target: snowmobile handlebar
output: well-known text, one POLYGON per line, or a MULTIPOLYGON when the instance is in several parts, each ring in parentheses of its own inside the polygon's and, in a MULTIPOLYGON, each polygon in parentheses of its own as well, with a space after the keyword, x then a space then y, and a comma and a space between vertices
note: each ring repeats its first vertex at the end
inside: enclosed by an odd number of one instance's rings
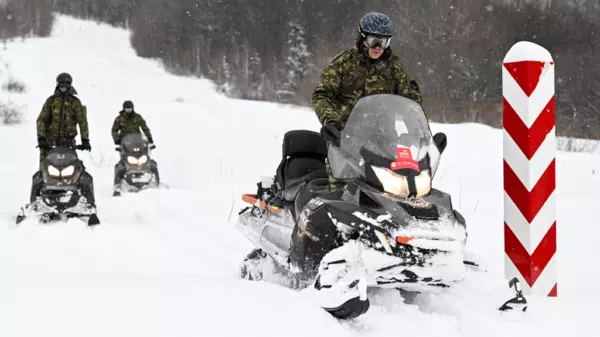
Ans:
MULTIPOLYGON (((150 144, 148 147, 149 150, 153 150, 157 147, 153 144, 150 144)), ((116 152, 121 152, 122 148, 121 146, 116 146, 115 149, 116 152)))
MULTIPOLYGON (((73 147, 73 149, 78 150, 86 150, 83 145, 79 144, 73 147)), ((54 145, 47 147, 47 150, 50 150, 59 147, 59 146, 54 145)), ((37 144, 36 148, 40 148, 39 144, 38 146, 37 144)))

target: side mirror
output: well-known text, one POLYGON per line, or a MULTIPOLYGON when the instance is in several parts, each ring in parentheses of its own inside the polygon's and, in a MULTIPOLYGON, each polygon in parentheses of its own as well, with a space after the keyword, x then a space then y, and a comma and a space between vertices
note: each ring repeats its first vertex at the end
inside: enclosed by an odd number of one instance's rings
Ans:
POLYGON ((441 155, 445 149, 447 145, 447 138, 445 134, 440 132, 441 133, 436 133, 433 138, 434 142, 436 145, 441 155))

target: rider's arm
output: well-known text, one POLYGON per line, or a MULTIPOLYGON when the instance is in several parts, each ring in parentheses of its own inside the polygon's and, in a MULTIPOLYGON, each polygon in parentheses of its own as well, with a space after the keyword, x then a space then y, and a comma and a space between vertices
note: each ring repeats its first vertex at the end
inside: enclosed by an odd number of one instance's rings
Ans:
POLYGON ((45 138, 46 136, 46 130, 47 126, 46 124, 49 120, 51 112, 52 114, 51 108, 51 104, 52 100, 51 99, 47 99, 43 106, 41 111, 39 115, 38 116, 36 123, 37 133, 37 138, 45 138))
POLYGON ((150 130, 144 118, 140 115, 138 115, 139 117, 139 124, 142 130, 150 143, 153 143, 153 138, 151 134, 150 130))
POLYGON ((342 53, 336 57, 323 69, 320 76, 320 80, 313 93, 312 98, 312 102, 317 116, 322 125, 328 124, 332 122, 341 121, 341 117, 339 109, 339 103, 337 103, 336 99, 340 93, 342 86, 342 78, 341 74, 343 61, 345 53, 342 53))
POLYGON ((422 105, 423 99, 418 87, 415 85, 411 85, 411 81, 409 76, 402 63, 397 59, 393 62, 392 66, 396 76, 397 81, 396 84, 396 94, 401 95, 410 99, 422 105))
POLYGON ((114 141, 115 142, 119 141, 119 135, 120 127, 119 116, 117 116, 114 121, 113 124, 111 131, 111 135, 114 141))
POLYGON ((77 101, 74 105, 75 116, 78 123, 81 134, 81 138, 83 142, 83 140, 88 140, 89 142, 89 131, 87 117, 87 111, 86 107, 82 105, 80 101, 77 101))

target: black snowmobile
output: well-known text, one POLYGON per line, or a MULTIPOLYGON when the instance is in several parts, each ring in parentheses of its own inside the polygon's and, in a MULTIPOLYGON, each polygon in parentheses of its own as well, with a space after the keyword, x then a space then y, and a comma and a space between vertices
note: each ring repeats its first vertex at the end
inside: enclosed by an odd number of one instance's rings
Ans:
POLYGON ((446 145, 446 137, 442 132, 433 136, 423 111, 417 103, 400 96, 387 94, 363 97, 358 101, 343 130, 327 143, 319 133, 306 130, 294 130, 285 134, 283 142, 283 158, 273 178, 268 177, 258 184, 258 194, 245 194, 242 199, 251 205, 241 210, 236 227, 257 247, 246 258, 240 268, 240 277, 251 280, 269 280, 297 289, 308 288, 318 293, 323 308, 336 317, 346 319, 357 317, 368 310, 369 302, 366 296, 366 287, 396 288, 411 291, 439 291, 464 277, 465 267, 463 256, 467 235, 465 220, 453 207, 450 195, 432 187, 431 183, 446 145), (327 192, 328 178, 326 168, 326 158, 335 178, 347 184, 342 188, 327 192))
POLYGON ((154 188, 160 186, 160 179, 156 161, 151 158, 151 152, 154 148, 154 145, 149 145, 148 141, 139 133, 132 133, 123 137, 121 141, 121 145, 115 149, 121 154, 119 162, 115 165, 114 172, 114 191, 113 196, 119 196, 123 192, 136 192, 148 188, 154 188))
POLYGON ((30 203, 22 208, 16 220, 17 225, 33 214, 42 222, 46 223, 73 218, 87 219, 88 225, 92 226, 100 223, 96 211, 93 178, 85 169, 84 165, 77 155, 76 150, 81 150, 81 146, 77 146, 73 149, 69 147, 54 147, 48 152, 42 168, 33 175, 30 199, 30 203))

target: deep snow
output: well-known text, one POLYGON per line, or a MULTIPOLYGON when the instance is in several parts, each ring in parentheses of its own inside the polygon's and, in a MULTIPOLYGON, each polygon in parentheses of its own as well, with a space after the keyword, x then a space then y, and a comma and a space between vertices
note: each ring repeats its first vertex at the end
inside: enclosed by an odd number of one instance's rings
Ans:
POLYGON ((574 332, 579 336, 598 336, 598 331, 593 323, 598 314, 600 273, 593 248, 600 233, 596 212, 600 177, 594 174, 600 162, 599 155, 559 152, 557 160, 558 188, 558 299, 530 298, 530 310, 524 315, 503 314, 496 310, 509 296, 504 275, 502 208, 502 131, 476 124, 432 125, 433 132, 444 131, 450 140, 434 183, 439 188, 450 192, 469 225, 468 248, 488 264, 487 274, 470 270, 463 284, 441 295, 421 295, 415 305, 406 305, 395 291, 379 292, 369 312, 355 321, 339 323, 299 293, 273 285, 236 280, 237 265, 252 246, 233 227, 241 203, 240 193, 254 192, 259 176, 272 175, 280 159, 281 140, 286 130, 302 128, 318 130, 319 123, 311 110, 268 103, 229 99, 216 93, 212 82, 170 75, 157 62, 138 58, 129 45, 127 31, 59 15, 52 37, 12 42, 0 51, 0 62, 8 65, 11 75, 27 84, 27 91, 23 94, 0 92, 2 100, 9 99, 23 106, 27 120, 24 125, 0 128, 0 337, 41 336, 346 336, 416 335, 423 336, 563 336, 574 332), (87 105, 92 151, 80 154, 94 178, 101 225, 91 230, 77 220, 50 226, 27 222, 16 228, 13 217, 28 200, 31 177, 37 167, 35 120, 45 98, 52 93, 57 73, 70 71, 80 98, 87 105), (110 137, 110 128, 123 101, 131 98, 152 129, 157 147, 154 153, 163 180, 171 188, 112 198, 112 168, 118 157, 110 137))

